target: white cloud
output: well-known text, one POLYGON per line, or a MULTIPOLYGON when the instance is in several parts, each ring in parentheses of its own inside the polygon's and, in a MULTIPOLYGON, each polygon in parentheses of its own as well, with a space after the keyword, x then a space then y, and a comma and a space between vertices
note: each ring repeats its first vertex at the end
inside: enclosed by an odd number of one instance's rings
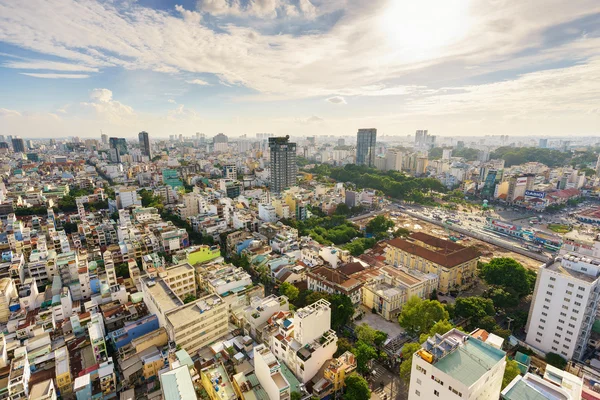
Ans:
POLYGON ((192 84, 204 86, 206 85, 210 85, 209 83, 203 80, 199 79, 195 79, 191 80, 187 80, 186 82, 192 84))
POLYGON ((347 104, 347 103, 344 97, 340 96, 332 96, 334 97, 327 98, 326 101, 335 104, 347 104))
POLYGON ((313 5, 310 0, 300 0, 296 2, 288 0, 253 0, 249 1, 244 4, 238 0, 198 0, 197 7, 199 11, 217 16, 233 16, 243 18, 256 17, 266 19, 272 19, 285 16, 294 18, 301 17, 312 19, 318 15, 318 8, 313 5))
POLYGON ((176 101, 173 99, 168 99, 167 102, 169 103, 176 104, 176 101))
POLYGON ((98 68, 85 66, 85 65, 40 60, 25 60, 21 61, 8 61, 2 64, 3 67, 17 69, 43 70, 64 71, 68 72, 69 71, 98 72, 98 68))
POLYGON ((4 108, 0 108, 0 116, 3 117, 20 117, 21 115, 21 113, 15 110, 12 110, 4 108))
POLYGON ((113 123, 126 123, 131 122, 135 115, 133 108, 118 101, 113 99, 113 94, 111 90, 104 88, 95 88, 90 93, 90 98, 91 102, 84 102, 80 104, 86 108, 90 108, 96 111, 97 115, 113 123))
POLYGON ((89 75, 85 74, 69 74, 47 73, 29 73, 21 72, 20 74, 24 75, 38 78, 51 79, 84 79, 89 77, 89 75))

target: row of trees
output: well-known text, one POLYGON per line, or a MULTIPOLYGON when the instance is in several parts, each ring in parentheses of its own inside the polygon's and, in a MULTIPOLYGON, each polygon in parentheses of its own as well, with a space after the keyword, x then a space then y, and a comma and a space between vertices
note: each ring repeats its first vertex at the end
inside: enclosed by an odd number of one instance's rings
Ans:
POLYGON ((570 152, 563 152, 558 150, 530 147, 522 147, 518 148, 507 146, 496 149, 490 155, 490 159, 504 159, 506 167, 523 164, 529 162, 539 162, 544 164, 551 168, 561 166, 568 164, 572 156, 570 152))
POLYGON ((348 243, 352 238, 363 236, 358 227, 341 215, 332 215, 334 216, 314 217, 302 221, 294 219, 290 220, 288 219, 282 220, 282 222, 297 229, 300 236, 305 236, 310 235, 313 239, 321 244, 326 245, 334 244, 339 245, 348 243))
MULTIPOLYGON (((452 157, 461 157, 468 161, 473 161, 477 160, 480 152, 478 149, 468 148, 454 148, 452 151, 452 157)), ((438 147, 433 147, 428 153, 428 158, 431 160, 441 159, 443 152, 444 148, 438 147)))
POLYGON ((328 176, 340 182, 350 182, 361 188, 370 188, 378 190, 393 198, 403 200, 424 204, 433 202, 431 195, 431 191, 441 192, 445 192, 446 188, 439 180, 431 178, 416 178, 397 171, 381 171, 364 166, 360 166, 353 164, 349 164, 343 167, 335 167, 324 164, 313 167, 311 172, 322 176, 328 176))

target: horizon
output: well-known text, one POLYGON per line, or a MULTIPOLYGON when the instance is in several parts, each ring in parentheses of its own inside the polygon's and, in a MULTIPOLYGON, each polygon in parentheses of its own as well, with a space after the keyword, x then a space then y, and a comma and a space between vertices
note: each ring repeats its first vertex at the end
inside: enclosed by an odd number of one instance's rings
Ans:
POLYGON ((1 134, 26 138, 59 137, 99 138, 101 129, 109 136, 130 137, 145 129, 154 138, 220 131, 233 138, 258 132, 271 132, 278 136, 354 136, 361 126, 375 126, 380 136, 406 136, 424 128, 438 137, 473 137, 507 135, 512 138, 592 138, 600 135, 600 3, 594 0, 568 2, 536 0, 517 2, 473 0, 405 2, 397 0, 354 1, 348 0, 142 0, 127 2, 58 0, 15 2, 0 0, 0 82, 4 89, 0 95, 1 134))

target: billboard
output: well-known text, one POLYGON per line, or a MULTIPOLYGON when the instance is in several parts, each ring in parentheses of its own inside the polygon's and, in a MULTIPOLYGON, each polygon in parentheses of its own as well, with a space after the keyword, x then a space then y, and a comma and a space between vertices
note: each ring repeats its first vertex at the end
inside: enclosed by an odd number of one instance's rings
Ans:
POLYGON ((510 224, 505 223, 497 220, 492 220, 492 224, 495 226, 508 230, 517 230, 517 226, 510 224))
POLYGON ((545 198, 546 194, 545 192, 529 190, 526 190, 525 192, 525 196, 538 198, 541 199, 545 198))
POLYGON ((527 177, 520 177, 516 179, 516 186, 522 186, 527 184, 527 177))

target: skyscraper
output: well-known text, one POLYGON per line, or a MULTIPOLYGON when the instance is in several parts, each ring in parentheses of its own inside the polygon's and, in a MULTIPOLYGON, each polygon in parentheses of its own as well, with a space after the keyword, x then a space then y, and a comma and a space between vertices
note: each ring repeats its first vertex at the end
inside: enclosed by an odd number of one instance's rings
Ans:
POLYGON ((149 157, 150 158, 152 158, 150 144, 149 138, 149 134, 145 131, 141 131, 138 135, 139 142, 142 154, 149 157))
POLYGON ((548 146, 548 139, 546 138, 542 138, 544 139, 539 139, 539 148, 547 148, 548 146))
POLYGON ((359 129, 357 133, 356 165, 366 165, 370 167, 374 167, 375 155, 375 151, 377 130, 372 128, 370 129, 359 129))
POLYGON ((25 145, 23 139, 18 137, 16 137, 12 139, 12 141, 13 151, 16 153, 21 152, 25 152, 25 145))
POLYGON ((268 139, 270 154, 270 191, 278 193, 287 188, 296 185, 297 166, 296 163, 296 143, 289 143, 289 135, 285 137, 272 137, 268 139))
POLYGON ((109 140, 109 146, 111 150, 110 153, 111 157, 111 161, 119 163, 121 162, 121 156, 128 153, 126 139, 122 138, 112 137, 109 140))
POLYGON ((108 135, 104 134, 101 134, 101 142, 104 144, 108 144, 108 135))

